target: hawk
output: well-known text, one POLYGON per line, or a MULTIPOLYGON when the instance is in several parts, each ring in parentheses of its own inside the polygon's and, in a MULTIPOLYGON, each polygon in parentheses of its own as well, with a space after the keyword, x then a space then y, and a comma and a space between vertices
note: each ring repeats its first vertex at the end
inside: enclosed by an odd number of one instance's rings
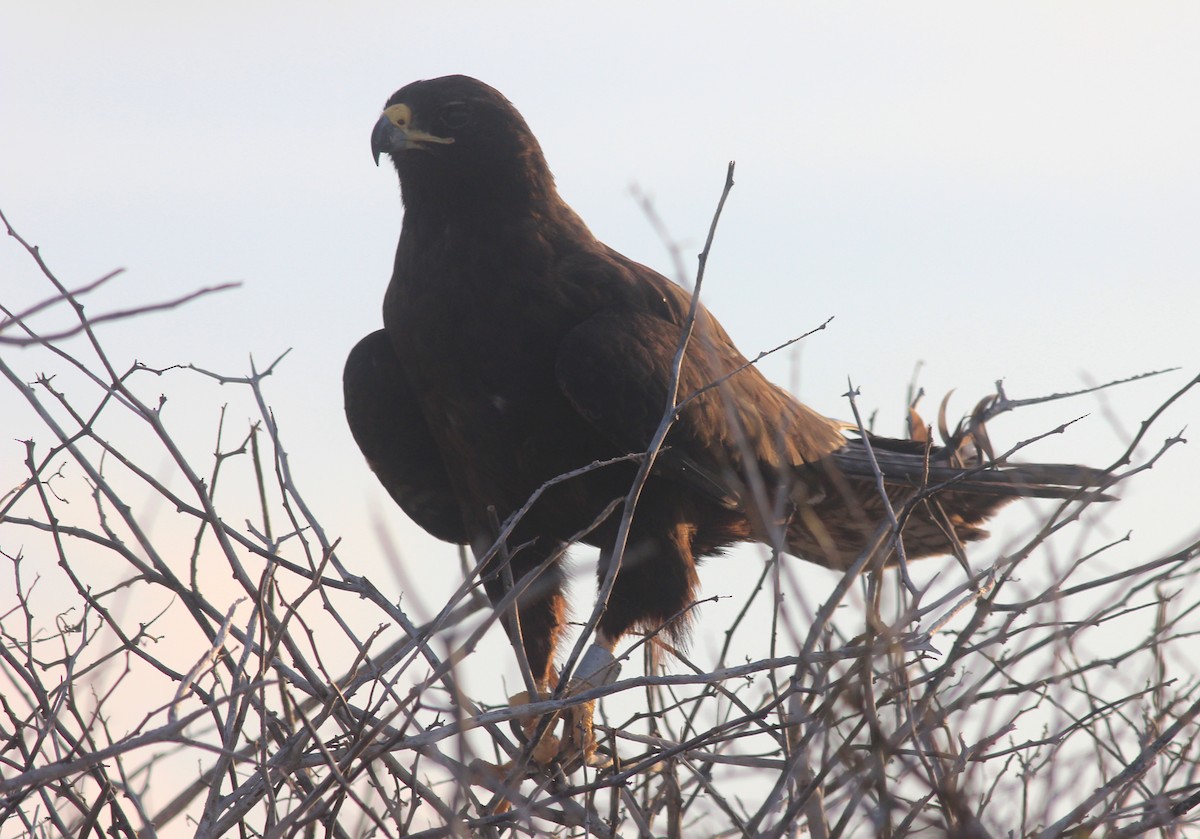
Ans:
MULTIPOLYGON (((696 562, 738 542, 761 541, 835 570, 849 567, 888 520, 877 477, 902 515, 902 541, 909 559, 942 553, 986 535, 980 523, 1016 496, 1068 497, 1102 480, 1104 473, 1076 465, 994 465, 962 434, 945 446, 852 434, 845 423, 821 416, 766 379, 739 351, 715 317, 700 305, 678 378, 677 404, 667 405, 674 359, 689 319, 690 293, 599 241, 559 195, 539 143, 518 111, 497 91, 472 77, 450 76, 411 83, 391 96, 371 134, 372 154, 391 158, 399 177, 404 213, 393 273, 383 301, 383 327, 354 346, 344 371, 345 408, 351 432, 377 477, 407 516, 438 539, 469 546, 483 559, 483 582, 493 603, 517 586, 516 617, 501 615, 506 629, 520 645, 538 691, 549 692, 557 685, 554 655, 565 621, 562 556, 573 540, 599 547, 601 579, 609 567, 625 501, 639 465, 635 455, 646 451, 668 408, 676 406, 674 423, 640 493, 609 599, 575 678, 586 685, 612 678, 612 648, 633 628, 685 635, 697 589, 696 562), (501 550, 494 550, 497 525, 525 508, 501 550)), ((595 761, 590 705, 570 714, 561 748, 595 761)))

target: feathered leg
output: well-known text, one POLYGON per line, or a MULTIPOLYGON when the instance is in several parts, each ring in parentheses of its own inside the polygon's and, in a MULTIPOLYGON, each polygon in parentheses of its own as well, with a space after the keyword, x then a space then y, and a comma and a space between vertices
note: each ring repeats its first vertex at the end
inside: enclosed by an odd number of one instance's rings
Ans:
MULTIPOLYGON (((570 693, 579 693, 616 680, 619 667, 613 656, 613 650, 620 639, 632 628, 666 632, 673 640, 682 641, 687 634, 690 614, 688 608, 693 601, 698 582, 692 548, 694 529, 671 511, 653 511, 666 514, 660 516, 639 508, 606 608, 598 624, 595 640, 578 664, 570 686, 570 693), (648 533, 637 527, 638 518, 657 524, 657 530, 648 533), (664 519, 669 524, 662 530, 664 519)), ((592 700, 572 706, 566 713, 561 755, 570 762, 577 757, 588 765, 603 766, 609 761, 597 756, 593 720, 596 702, 592 700)), ((612 561, 612 551, 603 551, 597 573, 602 587, 612 561)))

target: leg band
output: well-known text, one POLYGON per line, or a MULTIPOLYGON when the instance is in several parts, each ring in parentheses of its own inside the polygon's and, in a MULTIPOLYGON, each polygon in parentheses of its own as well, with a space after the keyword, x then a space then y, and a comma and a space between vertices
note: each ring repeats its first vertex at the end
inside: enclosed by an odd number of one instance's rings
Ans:
POLYGON ((617 680, 621 667, 610 651, 596 644, 592 643, 587 649, 576 667, 572 681, 579 686, 595 687, 612 684, 617 680))

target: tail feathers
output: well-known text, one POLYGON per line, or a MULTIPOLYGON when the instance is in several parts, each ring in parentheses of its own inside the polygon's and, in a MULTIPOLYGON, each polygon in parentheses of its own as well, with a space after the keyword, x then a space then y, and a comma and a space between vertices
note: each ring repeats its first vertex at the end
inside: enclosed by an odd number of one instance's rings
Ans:
MULTIPOLYGON (((834 454, 833 459, 839 472, 847 478, 875 478, 877 465, 885 484, 916 487, 946 484, 955 492, 1010 497, 1070 498, 1089 488, 1102 486, 1110 476, 1103 470, 1072 464, 1054 464, 986 463, 976 454, 962 458, 962 450, 934 447, 926 454, 926 446, 919 442, 870 438, 871 452, 862 439, 852 440, 834 454)), ((1113 500, 1112 495, 1091 495, 1092 500, 1113 500)))
POLYGON ((1114 500, 1101 491, 1112 479, 1107 471, 1073 464, 1014 464, 996 456, 986 430, 987 411, 994 398, 987 398, 951 432, 945 420, 945 399, 940 412, 938 426, 943 445, 934 445, 930 428, 912 411, 911 433, 914 439, 902 440, 859 434, 857 427, 844 427, 846 442, 818 463, 822 480, 801 480, 792 495, 796 506, 787 526, 788 551, 829 567, 845 569, 873 543, 876 535, 889 516, 878 486, 880 476, 892 511, 899 513, 904 554, 910 559, 961 551, 961 545, 987 537, 983 523, 1016 497, 1100 500, 1114 500))
POLYGON ((887 522, 887 513, 878 488, 877 474, 882 476, 889 503, 898 515, 903 507, 901 535, 908 560, 956 552, 961 545, 987 538, 983 523, 1016 497, 1069 498, 1085 494, 1088 500, 1113 500, 1110 496, 1088 489, 1103 486, 1109 476, 1102 470, 1067 464, 992 464, 975 455, 974 462, 964 462, 965 452, 947 447, 930 447, 915 441, 870 438, 870 454, 863 439, 850 440, 825 462, 825 493, 813 493, 813 484, 806 484, 808 497, 798 502, 786 528, 789 552, 832 568, 845 569, 872 543, 880 526, 887 522), (933 491, 926 497, 917 494, 925 488, 933 491))

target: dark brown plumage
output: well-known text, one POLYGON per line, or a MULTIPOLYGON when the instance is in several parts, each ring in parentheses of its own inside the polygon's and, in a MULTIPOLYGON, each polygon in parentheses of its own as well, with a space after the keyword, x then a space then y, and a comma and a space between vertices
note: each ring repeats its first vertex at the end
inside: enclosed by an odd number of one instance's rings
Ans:
MULTIPOLYGON (((345 369, 346 411, 353 434, 380 480, 408 515, 437 538, 472 546, 481 556, 495 538, 489 506, 502 522, 548 480, 590 463, 644 450, 663 415, 671 366, 689 305, 689 295, 664 277, 602 245, 559 196, 537 141, 518 112, 497 91, 471 78, 454 76, 409 84, 391 97, 372 135, 373 153, 390 155, 399 174, 405 213, 392 279, 384 300, 384 329, 365 338, 351 353, 345 369)), ((695 596, 696 560, 742 540, 769 541, 772 528, 784 527, 787 551, 822 565, 844 569, 860 554, 885 517, 863 441, 847 436, 845 425, 811 411, 750 367, 715 318, 701 307, 682 373, 680 400, 729 375, 683 408, 640 500, 610 603, 599 624, 598 641, 608 647, 633 627, 683 629, 682 613, 695 596)), ((981 522, 1014 495, 1065 496, 1100 479, 1100 472, 1071 466, 992 467, 913 507, 903 529, 907 556, 913 558, 950 551, 949 526, 961 542, 979 539, 981 522)), ((630 486, 635 464, 608 466, 551 487, 518 524, 511 537, 513 578, 518 580, 554 556, 630 486)), ((559 565, 552 560, 519 608, 525 650, 539 688, 555 685, 554 651, 564 614, 559 565)), ((927 472, 930 485, 962 476, 965 445, 927 449, 919 442, 872 438, 876 458, 897 503, 912 495, 927 472)), ((582 538, 602 549, 601 575, 616 531, 618 512, 582 538)), ((504 595, 502 576, 492 573, 485 583, 493 601, 504 595)))

